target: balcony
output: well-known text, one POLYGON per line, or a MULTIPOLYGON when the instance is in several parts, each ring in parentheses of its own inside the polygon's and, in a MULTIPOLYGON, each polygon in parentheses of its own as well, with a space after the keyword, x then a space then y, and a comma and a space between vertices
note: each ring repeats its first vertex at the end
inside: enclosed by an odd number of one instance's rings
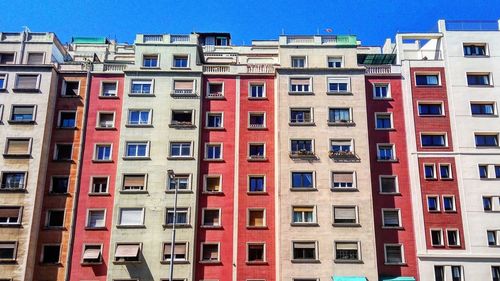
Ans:
POLYGON ((174 97, 192 97, 197 95, 195 91, 192 89, 174 89, 173 91, 172 89, 171 96, 174 97))
POLYGON ((265 74, 267 73, 272 74, 275 72, 275 68, 273 64, 250 64, 246 65, 203 65, 203 72, 206 74, 223 74, 227 73, 236 74, 244 74, 248 73, 261 74, 265 74))
POLYGON ((274 65, 270 64, 248 64, 247 67, 247 73, 274 73, 275 71, 274 65))
POLYGON ((330 151, 328 156, 336 162, 358 162, 361 160, 360 159, 354 152, 350 151, 330 151))
POLYGON ((289 35, 280 36, 279 41, 281 45, 324 45, 344 47, 355 47, 357 44, 357 40, 356 36, 352 35, 293 35, 287 36, 289 35))
POLYGON ((190 121, 179 121, 173 120, 169 126, 169 127, 174 128, 193 128, 196 126, 190 121))
POLYGON ((387 74, 400 74, 401 72, 401 67, 396 65, 365 65, 366 69, 365 73, 368 74, 374 75, 387 74))
POLYGON ((203 67, 203 71, 204 73, 213 74, 226 73, 230 73, 230 66, 226 65, 204 65, 203 67))
POLYGON ((500 29, 500 25, 498 21, 490 20, 492 21, 466 21, 462 20, 456 21, 448 20, 446 21, 445 22, 445 27, 447 31, 499 31, 500 29))
POLYGON ((317 159, 317 157, 314 152, 309 150, 301 149, 302 150, 292 151, 289 154, 289 155, 291 159, 317 159))
POLYGON ((430 60, 428 61, 435 60, 442 60, 442 52, 439 50, 432 50, 434 49, 428 50, 421 49, 415 50, 408 49, 403 51, 404 55, 404 58, 408 60, 430 60))
POLYGON ((99 64, 94 64, 93 67, 93 71, 98 72, 108 72, 119 73, 124 71, 127 67, 127 65, 125 64, 113 64, 105 63, 101 63, 99 64))

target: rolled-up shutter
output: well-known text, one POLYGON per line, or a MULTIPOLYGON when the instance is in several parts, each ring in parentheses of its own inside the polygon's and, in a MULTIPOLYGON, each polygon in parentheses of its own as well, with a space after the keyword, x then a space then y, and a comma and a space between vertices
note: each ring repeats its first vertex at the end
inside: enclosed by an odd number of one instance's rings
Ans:
POLYGON ((38 75, 20 75, 17 77, 17 81, 16 88, 23 89, 36 89, 37 87, 37 85, 38 75))
POLYGON ((139 253, 140 246, 137 244, 133 244, 135 245, 118 245, 115 252, 115 257, 118 258, 137 257, 139 253))
POLYGON ((309 85, 310 83, 310 79, 308 78, 293 78, 289 80, 292 85, 309 85))
POLYGON ((343 183, 353 183, 353 173, 334 173, 333 178, 334 182, 343 183))
POLYGON ((29 150, 29 145, 30 143, 28 139, 22 139, 15 140, 17 139, 12 139, 8 141, 7 155, 8 154, 27 154, 29 150))
POLYGON ((193 81, 174 81, 174 88, 177 90, 192 90, 193 88, 193 81))
POLYGON ((11 207, 7 208, 3 207, 5 208, 0 208, 0 217, 18 217, 20 212, 20 208, 18 207, 11 207))
POLYGON ((335 207, 334 210, 334 216, 336 220, 351 220, 355 221, 356 219, 356 211, 354 207, 335 207))

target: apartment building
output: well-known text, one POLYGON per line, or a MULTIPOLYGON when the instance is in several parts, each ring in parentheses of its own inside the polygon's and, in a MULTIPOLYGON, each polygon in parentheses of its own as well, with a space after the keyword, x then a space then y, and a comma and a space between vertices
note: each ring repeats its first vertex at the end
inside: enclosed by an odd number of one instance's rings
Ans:
POLYGON ((49 156, 54 108, 56 101, 57 79, 55 64, 63 62, 66 51, 54 33, 38 33, 27 31, 19 33, 0 33, 0 146, 4 154, 0 160, 1 191, 0 200, 0 245, 1 251, 0 266, 1 277, 11 280, 33 280, 33 269, 36 263, 43 262, 36 253, 37 241, 40 224, 40 219, 47 167, 50 162, 49 156))
POLYGON ((166 280, 169 276, 169 263, 174 262, 174 280, 193 280, 195 228, 197 209, 200 121, 200 89, 202 69, 196 35, 148 35, 138 34, 135 41, 135 63, 125 71, 123 106, 121 114, 119 149, 117 153, 117 168, 113 217, 109 266, 107 276, 108 280, 139 278, 143 280, 166 280), (171 241, 174 219, 176 226, 176 238, 174 246, 171 241), (174 178, 169 177, 168 170, 173 170, 174 178), (178 195, 177 203, 174 201, 176 188, 178 195), (173 246, 174 256, 170 257, 173 246))
POLYGON ((378 276, 375 249, 373 210, 370 171, 370 158, 367 132, 368 128, 367 121, 365 91, 365 68, 357 65, 357 54, 375 52, 380 49, 360 48, 355 36, 279 36, 280 66, 277 70, 277 89, 279 97, 277 122, 280 129, 278 139, 279 163, 278 170, 280 191, 279 248, 280 280, 376 280, 378 276))
POLYGON ((277 195, 275 180, 275 101, 274 68, 278 61, 278 46, 276 41, 253 41, 251 46, 231 46, 230 35, 226 33, 199 33, 199 42, 203 49, 204 66, 203 71, 204 78, 201 147, 200 181, 197 232, 196 280, 278 280, 276 276, 275 212, 277 195))

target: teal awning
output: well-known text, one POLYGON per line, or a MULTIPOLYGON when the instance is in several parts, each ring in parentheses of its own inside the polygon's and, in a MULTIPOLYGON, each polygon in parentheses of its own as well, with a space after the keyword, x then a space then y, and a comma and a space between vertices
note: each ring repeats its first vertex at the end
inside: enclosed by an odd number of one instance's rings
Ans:
POLYGON ((383 281, 415 281, 415 278, 413 277, 382 277, 378 280, 383 281))
POLYGON ((73 37, 72 39, 72 43, 77 44, 106 44, 108 40, 107 39, 106 37, 73 37))
POLYGON ((360 276, 333 276, 332 279, 334 281, 365 281, 367 280, 366 277, 360 276))

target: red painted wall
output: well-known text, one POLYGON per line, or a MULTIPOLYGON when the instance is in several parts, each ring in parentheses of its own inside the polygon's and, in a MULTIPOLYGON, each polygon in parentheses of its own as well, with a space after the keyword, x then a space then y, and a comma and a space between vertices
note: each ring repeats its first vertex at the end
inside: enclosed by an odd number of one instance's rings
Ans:
POLYGON ((408 162, 407 152, 405 122, 402 89, 400 76, 366 76, 366 94, 370 156, 375 229, 377 256, 379 275, 384 276, 413 276, 418 279, 418 267, 416 257, 416 249, 414 237, 414 232, 408 162), (384 244, 391 243, 403 245, 406 264, 401 266, 397 265, 385 265, 384 244), (382 208, 400 208, 402 225, 402 229, 383 229, 382 214, 382 208), (398 162, 380 162, 376 161, 377 149, 376 143, 394 143, 398 162), (379 175, 396 175, 398 180, 399 195, 380 194, 379 175), (394 130, 375 130, 375 112, 392 112, 394 130), (373 88, 375 83, 386 83, 390 84, 392 100, 373 100, 373 88))
POLYGON ((275 150, 274 137, 274 77, 252 77, 243 76, 240 81, 240 133, 238 138, 240 143, 239 155, 238 218, 238 261, 237 280, 258 279, 270 281, 275 280, 275 228, 274 224, 275 216, 274 210, 275 204, 274 198, 276 189, 274 185, 274 154, 275 150), (265 209, 266 228, 247 228, 247 208, 265 209), (265 263, 247 263, 247 243, 265 243, 265 263), (248 175, 257 175, 265 174, 266 194, 248 194, 248 175), (259 162, 248 161, 248 143, 265 143, 267 161, 259 162), (265 112, 266 118, 266 130, 248 130, 249 112, 265 112), (251 82, 265 83, 266 93, 266 99, 249 99, 249 86, 251 82))
POLYGON ((82 169, 80 189, 77 212, 75 238, 73 247, 70 280, 106 280, 108 257, 113 248, 109 244, 112 225, 112 218, 114 202, 113 196, 115 191, 116 169, 119 145, 119 131, 121 118, 122 100, 124 84, 123 75, 116 75, 94 74, 91 81, 91 90, 89 102, 89 107, 86 140, 82 162, 82 169), (103 251, 102 253, 103 263, 98 265, 81 265, 81 260, 83 253, 83 245, 87 243, 98 244, 103 244, 103 251), (87 214, 87 210, 92 208, 99 209, 106 208, 106 220, 104 229, 96 230, 85 230, 87 214), (97 143, 112 143, 112 162, 100 163, 93 162, 94 146, 97 143), (108 189, 109 195, 95 196, 89 195, 92 176, 109 176, 108 189), (96 129, 97 116, 98 111, 115 111, 115 129, 111 130, 100 130, 96 129), (99 98, 101 81, 118 81, 117 94, 117 98, 99 98))

